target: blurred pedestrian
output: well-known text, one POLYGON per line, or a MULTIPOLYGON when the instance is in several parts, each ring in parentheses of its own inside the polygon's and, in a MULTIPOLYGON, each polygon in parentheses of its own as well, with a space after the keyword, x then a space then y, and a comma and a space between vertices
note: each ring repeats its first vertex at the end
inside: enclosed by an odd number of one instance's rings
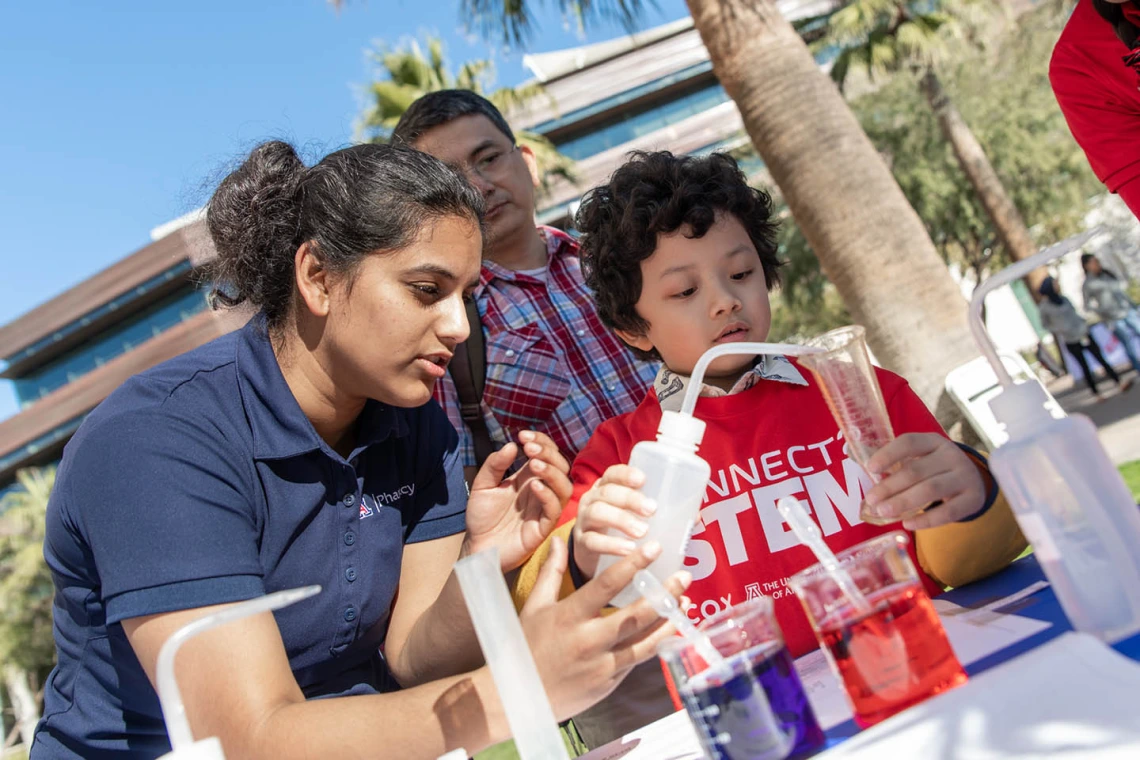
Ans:
POLYGON ((1131 380, 1123 381, 1108 362, 1097 343, 1091 339, 1087 322, 1077 311, 1071 302, 1059 293, 1054 277, 1047 277, 1038 290, 1045 298, 1038 304, 1042 322, 1045 329, 1057 335, 1077 361, 1081 368, 1091 391, 1098 400, 1102 399, 1097 387, 1097 382, 1084 355, 1086 349, 1105 370, 1109 377, 1125 392, 1131 385, 1131 380))
POLYGON ((1112 272, 1104 268, 1094 254, 1082 254, 1081 262, 1085 275, 1082 291, 1086 310, 1096 314, 1121 342, 1132 366, 1136 371, 1140 373, 1140 357, 1137 356, 1132 344, 1134 338, 1140 339, 1140 317, 1136 315, 1135 306, 1126 294, 1124 281, 1112 272))

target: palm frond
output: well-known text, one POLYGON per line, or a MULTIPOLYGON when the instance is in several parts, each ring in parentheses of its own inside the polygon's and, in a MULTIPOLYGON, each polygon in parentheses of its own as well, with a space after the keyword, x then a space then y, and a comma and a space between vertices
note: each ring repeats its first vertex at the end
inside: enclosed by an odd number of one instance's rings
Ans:
MULTIPOLYGON (((493 62, 487 59, 465 62, 454 76, 450 72, 443 43, 436 37, 428 37, 422 47, 416 39, 405 40, 393 49, 381 43, 372 57, 379 65, 379 79, 368 86, 370 104, 357 121, 357 139, 369 142, 387 142, 392 130, 413 102, 427 93, 454 88, 471 90, 486 97, 504 114, 525 106, 537 98, 545 98, 553 108, 554 102, 540 82, 531 82, 515 87, 493 88, 495 73, 493 62)), ((538 160, 543 179, 543 187, 547 187, 547 176, 557 176, 576 183, 573 160, 560 153, 548 139, 536 133, 519 132, 516 136, 519 142, 530 146, 538 160)))
POLYGON ((952 31, 955 25, 947 17, 921 16, 908 21, 900 25, 895 34, 898 57, 910 63, 926 66, 935 62, 947 47, 947 40, 944 32, 952 31))
MULTIPOLYGON (((522 46, 530 39, 534 29, 533 11, 535 4, 534 0, 460 0, 460 16, 483 37, 514 47, 522 46)), ((598 22, 615 22, 631 33, 636 30, 638 20, 647 8, 658 9, 657 0, 556 0, 558 10, 566 17, 574 20, 582 30, 598 22)))
POLYGON ((516 87, 509 87, 499 88, 485 95, 499 110, 505 114, 524 107, 540 98, 544 99, 549 106, 554 107, 554 100, 540 82, 528 82, 516 87))
POLYGON ((533 31, 533 20, 527 0, 460 0, 460 15, 485 38, 499 40, 510 46, 520 46, 529 39, 533 31))
POLYGON ((928 67, 940 61, 951 44, 967 39, 975 43, 982 36, 978 33, 993 17, 992 3, 987 0, 854 0, 832 14, 828 21, 825 35, 814 43, 814 49, 839 48, 841 53, 832 70, 832 79, 841 83, 849 76, 852 68, 862 68, 872 77, 908 66, 928 67), (841 54, 850 49, 850 56, 841 54))
POLYGON ((833 81, 838 85, 842 92, 846 83, 857 48, 849 47, 841 49, 834 60, 830 71, 830 75, 833 81))
POLYGON ((454 78, 454 88, 470 90, 485 96, 488 85, 495 80, 495 72, 493 62, 489 60, 481 60, 464 63, 454 78))

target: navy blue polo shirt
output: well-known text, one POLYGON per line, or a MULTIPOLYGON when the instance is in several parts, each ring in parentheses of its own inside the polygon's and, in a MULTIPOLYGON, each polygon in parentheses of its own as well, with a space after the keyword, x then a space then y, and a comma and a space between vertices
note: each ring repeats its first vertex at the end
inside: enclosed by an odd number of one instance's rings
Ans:
POLYGON ((379 653, 399 579, 403 544, 446 537, 465 530, 466 493, 456 433, 435 401, 411 410, 367 402, 360 419, 356 448, 346 459, 327 447, 302 412, 283 377, 259 317, 243 328, 132 378, 90 414, 66 448, 48 508, 45 555, 55 580, 54 633, 59 662, 46 683, 44 714, 31 751, 34 758, 154 758, 170 749, 158 700, 119 623, 124 619, 245 599, 288 588, 320 583, 323 593, 275 613, 293 672, 307 697, 395 689, 379 653))

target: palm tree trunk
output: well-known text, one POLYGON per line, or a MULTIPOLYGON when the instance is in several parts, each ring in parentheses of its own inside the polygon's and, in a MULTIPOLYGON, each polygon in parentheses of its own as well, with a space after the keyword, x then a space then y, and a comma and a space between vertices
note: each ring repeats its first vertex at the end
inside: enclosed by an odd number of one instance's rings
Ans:
POLYGON ((22 742, 30 752, 35 728, 40 716, 38 705, 29 685, 28 673, 18 666, 11 664, 6 664, 3 668, 4 682, 10 698, 15 718, 22 742))
POLYGON ((717 77, 740 109, 746 129, 829 279, 834 283, 856 321, 865 326, 871 348, 882 363, 905 377, 947 428, 962 418, 943 390, 947 372, 978 355, 967 326, 967 305, 920 220, 831 80, 821 71, 800 37, 779 11, 775 0, 687 0, 694 22, 711 57, 717 77))
MULTIPOLYGON (((944 137, 950 143, 959 164, 975 191, 994 227, 1000 240, 1014 260, 1022 260, 1036 253, 1038 248, 1028 231, 1022 217, 993 168, 982 147, 948 95, 933 70, 928 69, 920 81, 920 86, 937 118, 944 137)), ((1033 271, 1026 279, 1031 293, 1038 300, 1038 289, 1047 274, 1045 268, 1033 271)))

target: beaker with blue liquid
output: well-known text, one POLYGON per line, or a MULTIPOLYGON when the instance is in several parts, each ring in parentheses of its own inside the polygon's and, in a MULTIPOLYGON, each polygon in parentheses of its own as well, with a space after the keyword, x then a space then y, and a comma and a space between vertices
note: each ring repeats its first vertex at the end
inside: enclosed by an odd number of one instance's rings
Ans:
POLYGON ((706 619, 700 627, 725 660, 710 667, 692 643, 680 637, 664 641, 657 650, 670 680, 694 724, 705 752, 711 760, 780 760, 791 757, 803 757, 823 747, 826 739, 805 693, 774 616, 772 599, 763 596, 737 605, 706 619))

